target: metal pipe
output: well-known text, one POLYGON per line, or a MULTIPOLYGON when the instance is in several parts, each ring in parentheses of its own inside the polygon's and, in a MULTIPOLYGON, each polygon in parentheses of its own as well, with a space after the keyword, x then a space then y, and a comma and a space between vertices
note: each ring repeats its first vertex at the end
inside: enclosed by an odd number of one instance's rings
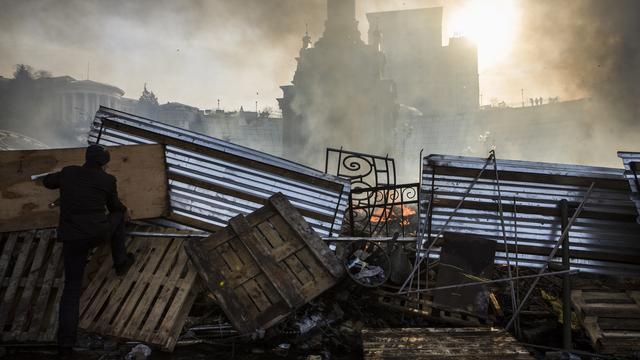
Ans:
MULTIPOLYGON (((571 280, 568 274, 563 276, 563 290, 562 294, 563 314, 563 349, 569 352, 572 348, 571 317, 571 287, 570 282, 571 280)), ((566 199, 562 199, 559 203, 561 226, 563 233, 566 229, 567 233, 563 241, 562 248, 562 261, 564 270, 570 269, 570 238, 567 227, 568 215, 568 203, 566 199)))
MULTIPOLYGON (((590 197, 596 182, 592 182, 589 188, 582 201, 567 225, 567 227, 562 233, 551 252, 547 257, 546 262, 549 263, 554 257, 560 246, 567 235, 569 230, 575 221, 582 211, 586 202, 587 202, 590 197)), ((539 278, 536 278, 531 285, 525 296, 521 302, 510 320, 507 324, 505 328, 507 331, 512 326, 516 317, 520 312, 526 303, 526 302, 533 291, 539 280, 539 278)), ((546 270, 546 266, 543 266, 540 270, 539 274, 543 274, 546 270)))
POLYGON ((522 279, 535 278, 537 279, 541 277, 559 275, 571 275, 579 272, 579 270, 576 269, 572 270, 564 270, 553 272, 538 274, 521 276, 517 278, 508 278, 498 279, 468 283, 457 284, 438 287, 435 288, 423 289, 419 291, 413 290, 397 293, 402 294, 421 293, 447 289, 459 288, 463 287, 484 285, 493 283, 506 282, 511 282, 517 279, 518 280, 522 279))
POLYGON ((199 232, 185 233, 173 233, 153 232, 135 231, 126 232, 128 236, 145 237, 149 237, 154 238, 152 237, 167 238, 169 237, 174 238, 205 238, 211 235, 210 233, 199 232))
MULTIPOLYGON (((513 219, 515 254, 515 272, 516 280, 519 276, 519 260, 518 239, 517 204, 517 200, 515 196, 513 198, 513 219)), ((521 339, 522 337, 520 322, 520 318, 519 315, 516 319, 515 328, 516 335, 518 339, 521 339)), ((516 303, 519 303, 520 299, 520 293, 519 282, 517 279, 515 285, 516 289, 516 303)))
MULTIPOLYGON (((511 272, 510 254, 508 248, 507 239, 502 202, 498 169, 496 157, 494 149, 490 152, 493 156, 493 160, 495 175, 496 187, 498 198, 498 210, 499 214, 503 240, 504 244, 504 250, 507 263, 508 278, 513 278, 512 271, 511 272)), ((517 304, 514 287, 513 280, 510 283, 510 293, 511 297, 512 309, 517 309, 517 304)))

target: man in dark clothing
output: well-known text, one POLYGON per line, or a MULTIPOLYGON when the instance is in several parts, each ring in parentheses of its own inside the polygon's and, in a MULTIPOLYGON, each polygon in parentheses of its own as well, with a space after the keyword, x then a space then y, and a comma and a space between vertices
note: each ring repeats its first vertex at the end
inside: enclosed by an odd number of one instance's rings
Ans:
POLYGON ((86 150, 85 163, 81 166, 67 166, 58 172, 47 175, 43 181, 44 186, 50 189, 60 189, 60 214, 58 236, 63 242, 63 254, 65 273, 65 284, 59 307, 58 345, 61 353, 68 354, 75 343, 79 312, 79 304, 83 275, 88 256, 91 249, 108 239, 110 240, 114 267, 118 276, 123 275, 134 262, 133 254, 125 252, 125 222, 128 218, 128 210, 118 197, 117 192, 116 178, 103 170, 111 158, 106 149, 98 145, 91 145, 86 150))

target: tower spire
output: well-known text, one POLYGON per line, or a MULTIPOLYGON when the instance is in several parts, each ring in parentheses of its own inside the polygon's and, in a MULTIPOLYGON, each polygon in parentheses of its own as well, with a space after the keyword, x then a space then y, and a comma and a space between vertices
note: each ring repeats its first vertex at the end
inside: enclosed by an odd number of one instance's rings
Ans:
POLYGON ((306 28, 305 32, 305 36, 302 38, 303 44, 302 49, 308 49, 311 43, 311 37, 309 36, 308 29, 308 24, 305 24, 305 28, 306 28))

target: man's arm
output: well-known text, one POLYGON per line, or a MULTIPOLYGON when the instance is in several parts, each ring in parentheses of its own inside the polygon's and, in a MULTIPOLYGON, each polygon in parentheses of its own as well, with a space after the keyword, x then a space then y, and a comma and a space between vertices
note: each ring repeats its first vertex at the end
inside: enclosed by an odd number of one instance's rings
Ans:
POLYGON ((60 187, 60 172, 57 172, 46 175, 43 180, 43 184, 46 188, 54 190, 55 189, 59 189, 60 187))
POLYGON ((107 207, 110 212, 120 212, 127 213, 127 208, 120 200, 118 196, 117 189, 117 182, 116 178, 112 176, 112 184, 110 193, 107 199, 107 207))

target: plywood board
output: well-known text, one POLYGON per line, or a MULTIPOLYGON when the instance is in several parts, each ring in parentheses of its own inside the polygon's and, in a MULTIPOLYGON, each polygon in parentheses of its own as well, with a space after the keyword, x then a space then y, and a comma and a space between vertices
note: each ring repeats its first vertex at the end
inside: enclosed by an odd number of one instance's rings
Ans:
MULTIPOLYGON (((58 226, 59 208, 49 208, 49 204, 59 198, 59 191, 46 189, 40 181, 32 181, 30 176, 57 171, 68 165, 82 165, 84 161, 85 148, 12 151, 0 151, 0 213, 0 232, 4 232, 46 228, 58 226)), ((133 219, 145 219, 159 217, 166 214, 168 205, 165 157, 163 144, 110 147, 111 160, 107 166, 107 172, 117 177, 118 190, 120 198, 131 210, 133 219)))

